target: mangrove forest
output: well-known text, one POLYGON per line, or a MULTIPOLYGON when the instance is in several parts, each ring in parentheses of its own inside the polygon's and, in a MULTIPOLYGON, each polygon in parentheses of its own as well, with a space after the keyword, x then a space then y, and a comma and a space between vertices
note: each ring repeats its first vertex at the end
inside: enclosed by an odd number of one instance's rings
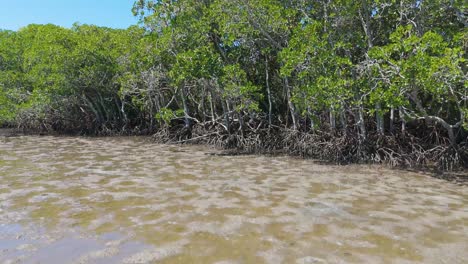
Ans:
POLYGON ((213 145, 240 153, 280 153, 313 158, 338 163, 374 162, 399 166, 429 166, 443 170, 466 169, 468 165, 468 100, 466 52, 468 47, 467 6, 464 0, 255 0, 137 0, 133 6, 132 12, 141 22, 124 30, 76 23, 70 29, 54 25, 31 24, 16 31, 0 30, 0 125, 33 133, 88 135, 151 135, 159 142, 205 144, 213 145))

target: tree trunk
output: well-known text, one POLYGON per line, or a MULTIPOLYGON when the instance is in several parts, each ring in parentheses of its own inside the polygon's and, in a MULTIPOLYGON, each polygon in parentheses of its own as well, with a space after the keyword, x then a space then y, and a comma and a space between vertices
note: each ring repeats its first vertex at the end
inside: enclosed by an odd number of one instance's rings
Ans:
POLYGON ((214 124, 215 121, 215 113, 213 99, 212 93, 210 90, 209 97, 210 109, 211 115, 211 119, 214 124))
POLYGON ((221 104, 223 109, 224 115, 225 125, 229 135, 230 135, 230 124, 228 112, 226 104, 227 103, 223 100, 221 100, 221 104))
POLYGON ((190 127, 190 116, 189 111, 186 100, 186 88, 185 84, 184 84, 181 90, 181 95, 184 111, 184 118, 185 126, 186 128, 190 127))
POLYGON ((395 109, 392 107, 390 111, 390 121, 389 128, 391 133, 393 134, 394 132, 394 125, 395 113, 395 109))
POLYGON ((360 136, 363 141, 364 141, 367 139, 366 130, 364 115, 364 113, 362 104, 361 104, 358 109, 358 124, 360 132, 360 136))
POLYGON ((96 120, 95 120, 98 125, 101 125, 103 121, 101 120, 103 119, 101 115, 97 109, 96 108, 93 102, 85 95, 83 95, 83 98, 87 105, 91 110, 94 113, 95 117, 96 120))
POLYGON ((310 129, 313 133, 315 129, 315 125, 314 120, 312 114, 312 112, 309 106, 308 105, 307 110, 309 119, 311 123, 310 124, 310 129))
POLYGON ((268 62, 268 58, 266 58, 265 61, 265 66, 266 80, 266 84, 268 100, 269 105, 268 112, 268 117, 269 127, 271 127, 272 123, 272 105, 271 92, 269 83, 269 79, 268 62))
POLYGON ((295 114, 295 107, 292 101, 291 90, 290 92, 289 82, 287 78, 285 78, 284 81, 284 83, 287 95, 287 99, 291 117, 292 118, 293 126, 293 130, 297 130, 297 124, 295 114))
POLYGON ((334 108, 330 108, 329 111, 329 115, 330 127, 332 131, 335 131, 336 127, 336 122, 335 115, 333 109, 334 108))
POLYGON ((237 112, 237 114, 239 121, 240 127, 239 127, 241 134, 242 137, 244 137, 244 122, 243 118, 242 111, 238 111, 240 112, 237 112))
POLYGON ((406 132, 406 122, 404 114, 403 109, 402 107, 399 107, 399 116, 402 123, 401 128, 401 132, 403 135, 404 136, 406 132))
POLYGON ((384 124, 383 117, 382 113, 381 104, 382 103, 378 102, 375 107, 376 107, 376 119, 377 131, 380 136, 383 136, 384 134, 384 124))
POLYGON ((346 109, 344 105, 342 105, 340 112, 340 121, 342 128, 343 132, 345 133, 347 130, 347 124, 346 113, 346 109))

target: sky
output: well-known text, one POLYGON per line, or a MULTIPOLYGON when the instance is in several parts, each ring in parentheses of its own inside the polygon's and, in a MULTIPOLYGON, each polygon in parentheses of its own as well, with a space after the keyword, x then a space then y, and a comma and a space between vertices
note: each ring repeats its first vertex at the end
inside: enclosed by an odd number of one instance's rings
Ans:
POLYGON ((115 28, 126 28, 131 25, 137 24, 138 19, 133 16, 131 9, 135 0, 0 0, 0 29, 16 30, 29 24, 46 24, 50 23, 69 28, 76 22, 83 24, 91 24, 115 28))

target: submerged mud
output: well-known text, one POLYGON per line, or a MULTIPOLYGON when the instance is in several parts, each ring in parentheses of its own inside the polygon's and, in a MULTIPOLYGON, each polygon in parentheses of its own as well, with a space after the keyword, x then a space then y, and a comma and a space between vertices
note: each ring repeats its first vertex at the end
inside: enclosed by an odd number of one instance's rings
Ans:
POLYGON ((468 258, 468 192, 465 187, 422 175, 370 166, 328 166, 316 164, 312 161, 283 157, 208 155, 216 150, 198 146, 172 146, 153 144, 141 138, 21 137, 0 137, 0 263, 364 263, 461 263, 468 258))

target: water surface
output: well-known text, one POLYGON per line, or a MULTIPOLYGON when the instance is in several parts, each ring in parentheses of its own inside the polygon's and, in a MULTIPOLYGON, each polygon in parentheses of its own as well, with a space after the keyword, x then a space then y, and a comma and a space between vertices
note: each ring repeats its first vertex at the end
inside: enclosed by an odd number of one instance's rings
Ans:
POLYGON ((276 263, 463 263, 468 257, 468 195, 466 187, 421 175, 371 166, 338 166, 320 165, 312 161, 283 157, 243 156, 223 156, 211 155, 215 150, 198 146, 170 146, 153 144, 142 138, 23 137, 0 137, 0 263, 276 263))

